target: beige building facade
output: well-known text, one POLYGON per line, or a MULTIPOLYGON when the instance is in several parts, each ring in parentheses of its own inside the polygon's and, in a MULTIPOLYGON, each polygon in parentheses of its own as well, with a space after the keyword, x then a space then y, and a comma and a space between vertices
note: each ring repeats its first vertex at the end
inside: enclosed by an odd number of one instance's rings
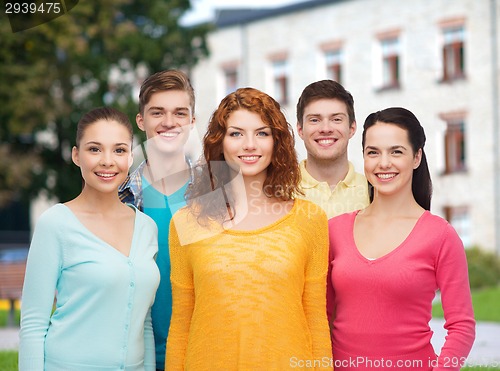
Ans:
MULTIPOLYGON (((466 246, 476 245, 500 253, 499 114, 499 60, 498 55, 500 10, 496 0, 311 0, 279 8, 250 10, 226 10, 218 12, 215 30, 209 34, 210 57, 202 61, 193 69, 191 74, 197 97, 197 126, 202 135, 211 114, 224 96, 239 87, 250 86, 263 90, 279 101, 291 125, 296 126, 295 106, 302 89, 313 81, 330 78, 341 82, 354 96, 358 130, 349 147, 349 155, 357 170, 362 172, 361 137, 363 121, 369 113, 392 106, 402 106, 414 112, 425 128, 427 137, 426 150, 434 186, 432 212, 447 218, 458 231, 466 246)), ((298 136, 296 147, 301 159, 305 157, 305 149, 298 136)))

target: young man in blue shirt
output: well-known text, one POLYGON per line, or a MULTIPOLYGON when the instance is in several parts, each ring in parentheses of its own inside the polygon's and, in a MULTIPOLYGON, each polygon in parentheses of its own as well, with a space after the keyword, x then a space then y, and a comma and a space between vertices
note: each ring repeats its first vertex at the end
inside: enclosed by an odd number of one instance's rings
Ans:
POLYGON ((156 370, 164 370, 166 344, 172 308, 172 298, 170 280, 170 265, 168 240, 170 220, 175 212, 186 204, 184 194, 192 178, 192 168, 190 160, 186 155, 185 145, 194 126, 195 97, 193 88, 186 74, 178 70, 166 70, 151 75, 142 84, 139 97, 139 112, 136 117, 136 122, 140 130, 145 132, 147 140, 145 145, 146 159, 128 177, 119 189, 120 200, 132 204, 155 220, 158 228, 158 253, 156 261, 160 271, 161 279, 152 310, 152 318, 156 352, 156 370))

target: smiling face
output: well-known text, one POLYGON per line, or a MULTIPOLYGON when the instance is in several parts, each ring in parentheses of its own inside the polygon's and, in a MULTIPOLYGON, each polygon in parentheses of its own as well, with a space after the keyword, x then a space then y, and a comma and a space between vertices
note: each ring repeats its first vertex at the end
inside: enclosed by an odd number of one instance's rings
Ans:
POLYGON ((356 123, 349 124, 349 117, 345 103, 337 99, 321 99, 310 102, 304 109, 302 125, 297 125, 298 134, 303 139, 307 152, 308 159, 313 160, 330 160, 347 159, 347 153, 348 141, 354 134, 356 130, 356 123))
POLYGON ((365 176, 375 189, 375 196, 395 194, 399 192, 408 192, 411 196, 412 190, 412 182, 413 172, 420 164, 422 152, 420 148, 416 154, 415 154, 409 141, 407 131, 394 124, 388 123, 377 122, 366 130, 365 139, 365 143, 363 151, 365 176))
POLYGON ((166 155, 183 154, 184 146, 188 139, 190 131, 193 127, 195 121, 191 107, 190 98, 187 92, 180 90, 167 90, 153 93, 149 101, 145 106, 143 114, 137 114, 136 121, 139 128, 145 132, 148 140, 148 149, 152 150, 156 150, 166 155))
POLYGON ((77 146, 72 148, 72 159, 75 164, 80 167, 82 176, 85 182, 85 190, 88 191, 92 190, 103 193, 116 192, 119 186, 125 179, 132 164, 132 159, 131 148, 132 144, 129 130, 122 124, 115 121, 100 120, 87 126, 77 146))
POLYGON ((231 113, 227 121, 227 129, 222 144, 224 157, 229 167, 235 171, 241 170, 242 175, 246 178, 255 178, 263 182, 267 176, 267 169, 270 164, 272 159, 274 143, 271 128, 265 123, 262 120, 258 114, 244 109, 240 109, 231 113))

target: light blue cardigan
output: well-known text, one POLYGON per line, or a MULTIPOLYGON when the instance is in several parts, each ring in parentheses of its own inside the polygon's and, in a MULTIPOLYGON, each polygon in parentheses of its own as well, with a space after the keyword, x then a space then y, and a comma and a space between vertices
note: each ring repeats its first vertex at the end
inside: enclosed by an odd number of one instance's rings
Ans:
POLYGON ((19 370, 51 371, 56 370, 155 370, 154 344, 150 311, 160 279, 158 269, 154 260, 157 253, 157 227, 152 219, 134 208, 136 213, 133 239, 129 257, 124 255, 89 231, 65 204, 57 204, 45 212, 39 219, 33 236, 29 253, 22 299, 19 363, 19 370), (57 291, 57 302, 52 315, 54 296, 57 291))

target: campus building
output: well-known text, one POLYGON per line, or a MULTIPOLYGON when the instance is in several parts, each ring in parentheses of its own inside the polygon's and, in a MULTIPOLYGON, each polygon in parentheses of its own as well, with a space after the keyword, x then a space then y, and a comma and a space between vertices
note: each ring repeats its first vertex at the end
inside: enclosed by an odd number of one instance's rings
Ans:
MULTIPOLYGON (((194 67, 191 76, 197 95, 197 124, 202 132, 213 111, 224 96, 238 87, 251 86, 267 92, 280 102, 290 123, 296 127, 295 106, 302 89, 313 81, 329 78, 341 82, 354 96, 358 130, 349 147, 349 155, 358 171, 362 171, 361 133, 364 120, 369 113, 392 106, 402 106, 414 112, 425 128, 427 136, 426 150, 434 186, 432 212, 447 218, 457 230, 466 246, 476 245, 500 253, 500 218, 499 59, 498 55, 500 6, 495 0, 312 0, 276 8, 218 10, 214 29, 209 35, 210 56, 194 67)), ((297 137, 297 150, 301 159, 305 157, 305 148, 297 137)))

